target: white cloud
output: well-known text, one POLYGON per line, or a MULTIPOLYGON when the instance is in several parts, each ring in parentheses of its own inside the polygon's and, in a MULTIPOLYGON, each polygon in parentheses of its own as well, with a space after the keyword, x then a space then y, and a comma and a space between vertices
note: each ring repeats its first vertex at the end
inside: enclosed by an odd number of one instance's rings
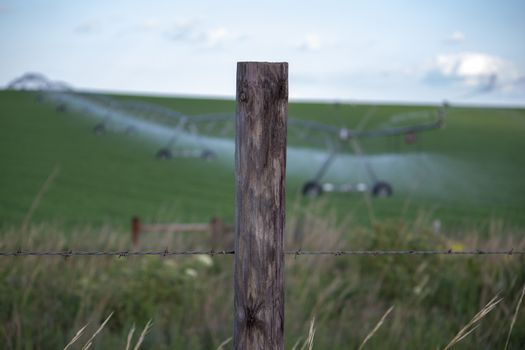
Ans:
POLYGON ((215 28, 207 31, 205 37, 205 46, 206 46, 210 48, 216 47, 221 45, 227 41, 233 38, 231 34, 223 27, 218 27, 220 28, 215 28))
POLYGON ((100 24, 101 24, 99 20, 90 20, 83 22, 78 25, 74 28, 75 33, 85 34, 92 33, 98 31, 100 28, 100 24))
POLYGON ((196 21, 188 20, 190 21, 178 21, 172 25, 170 29, 165 32, 167 37, 171 40, 176 41, 186 41, 191 42, 202 41, 203 37, 203 33, 199 29, 197 25, 196 21))
POLYGON ((319 35, 315 34, 308 34, 297 46, 298 49, 309 51, 315 51, 321 49, 322 44, 321 42, 321 38, 319 35))
POLYGON ((155 18, 147 18, 140 21, 140 22, 137 27, 138 29, 145 30, 151 30, 160 29, 162 25, 162 23, 159 19, 155 18))
POLYGON ((446 40, 447 43, 452 44, 462 44, 466 39, 466 37, 464 33, 460 31, 454 31, 446 40))
POLYGON ((512 63, 499 57, 481 53, 467 53, 449 54, 443 54, 436 56, 427 72, 426 81, 432 84, 442 84, 458 82, 467 87, 486 92, 508 85, 515 81, 522 75, 516 66, 512 63))
POLYGON ((203 25, 193 21, 177 22, 166 34, 169 39, 175 41, 183 41, 197 46, 203 48, 217 48, 229 43, 243 39, 243 36, 233 33, 224 27, 218 27, 210 29, 202 29, 203 25))

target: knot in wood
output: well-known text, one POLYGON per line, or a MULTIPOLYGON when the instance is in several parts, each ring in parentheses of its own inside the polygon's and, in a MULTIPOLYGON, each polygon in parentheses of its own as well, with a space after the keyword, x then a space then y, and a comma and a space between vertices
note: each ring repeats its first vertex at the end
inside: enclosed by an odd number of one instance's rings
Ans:
POLYGON ((241 91, 239 98, 241 102, 246 102, 247 100, 247 96, 244 91, 241 91))
POLYGON ((262 309, 262 302, 259 303, 253 306, 247 306, 245 310, 246 320, 245 318, 246 324, 247 329, 254 328, 264 328, 264 322, 260 320, 258 314, 262 309))

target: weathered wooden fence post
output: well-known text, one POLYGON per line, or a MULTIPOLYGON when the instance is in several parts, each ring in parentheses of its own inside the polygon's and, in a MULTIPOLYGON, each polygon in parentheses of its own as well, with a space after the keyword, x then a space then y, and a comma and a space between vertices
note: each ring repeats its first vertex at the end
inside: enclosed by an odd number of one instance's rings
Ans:
POLYGON ((141 226, 139 217, 135 215, 135 216, 132 217, 131 226, 132 238, 131 236, 133 247, 136 251, 138 249, 141 226))
POLYGON ((264 349, 283 349, 284 317, 284 264, 283 235, 285 220, 285 184, 287 119, 288 95, 288 63, 238 62, 237 67, 236 117, 236 147, 235 151, 236 183, 235 259, 234 276, 234 348, 251 350, 264 349))

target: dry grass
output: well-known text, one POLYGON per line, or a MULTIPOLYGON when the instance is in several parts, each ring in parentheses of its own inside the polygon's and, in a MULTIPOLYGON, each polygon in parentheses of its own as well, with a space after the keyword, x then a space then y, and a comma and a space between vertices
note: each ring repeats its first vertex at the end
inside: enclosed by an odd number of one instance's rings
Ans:
POLYGON ((308 333, 305 340, 303 342, 303 337, 300 337, 295 343, 292 348, 292 350, 298 350, 296 349, 305 350, 307 349, 310 350, 313 348, 313 343, 316 329, 315 328, 315 317, 313 317, 310 322, 310 327, 309 325, 308 333))
POLYGON ((146 335, 151 328, 152 326, 152 322, 150 319, 145 326, 138 339, 133 350, 139 350, 140 347, 144 341, 146 335))
POLYGON ((384 322, 386 318, 390 313, 393 310, 394 306, 391 306, 385 313, 381 318, 374 328, 372 330, 365 338, 361 344, 358 349, 359 350, 363 349, 365 345, 376 333, 382 325, 384 322))
MULTIPOLYGON (((94 333, 90 337, 82 348, 82 350, 86 350, 90 348, 93 344, 93 342, 96 336, 102 331, 113 314, 113 311, 104 321, 94 333)), ((81 328, 75 335, 71 341, 64 347, 64 350, 68 349, 72 346, 82 337, 83 333, 87 327, 88 326, 87 324, 81 328)))
POLYGON ((481 320, 495 308, 503 299, 497 295, 492 299, 471 319, 452 339, 447 345, 444 350, 448 349, 455 345, 465 338, 480 326, 481 320))
POLYGON ((133 336, 133 335, 135 331, 135 324, 133 324, 132 327, 131 327, 127 337, 127 340, 125 349, 128 350, 130 349, 131 343, 133 336))
POLYGON ((75 335, 71 341, 64 347, 64 350, 66 350, 72 346, 82 335, 84 331, 87 327, 88 326, 87 324, 81 328, 75 335))
POLYGON ((220 344, 219 345, 217 348, 217 350, 222 350, 226 348, 224 347, 232 341, 232 337, 229 337, 220 344))
POLYGON ((517 303, 515 311, 513 316, 512 319, 508 335, 506 341, 504 350, 507 350, 509 345, 510 341, 511 334, 517 319, 518 313, 524 297, 525 293, 525 286, 524 284, 521 294, 517 303))
MULTIPOLYGON (((460 341, 467 347, 491 346, 502 349, 510 335, 517 344, 524 338, 524 320, 518 312, 522 302, 525 279, 523 259, 517 256, 489 257, 336 257, 286 256, 285 320, 286 348, 304 349, 317 348, 343 349, 364 347, 370 349, 393 348, 434 348, 456 334, 449 347, 460 341), (490 325, 503 322, 512 324, 508 333, 490 325), (498 291, 511 303, 489 301, 498 291), (465 316, 477 314, 465 327, 465 316), (474 329, 483 330, 475 337, 468 337, 474 329), (479 312, 480 305, 489 305, 479 312), (396 311, 389 309, 395 303, 396 311)), ((218 255, 210 261, 197 257, 59 258, 6 258, 0 266, 0 318, 0 341, 7 349, 45 347, 72 349, 94 332, 93 320, 103 320, 110 310, 116 311, 95 340, 104 347, 133 349, 137 346, 176 349, 199 348, 225 348, 232 332, 232 260, 218 255), (146 325, 136 341, 135 324, 146 325), (51 319, 42 318, 41 314, 58 315, 51 319)), ((505 231, 502 225, 493 225, 491 235, 483 237, 477 230, 466 231, 461 238, 433 235, 429 220, 423 219, 407 223, 399 222, 377 223, 371 228, 353 226, 350 218, 337 221, 330 213, 314 214, 324 208, 318 206, 288 217, 285 248, 322 249, 416 249, 457 247, 487 249, 525 248, 525 239, 522 232, 505 231), (302 240, 294 240, 294 233, 300 222, 302 217, 302 240)), ((66 233, 51 225, 31 225, 23 236, 17 228, 2 231, 0 250, 26 249, 45 250, 86 249, 123 250, 131 248, 128 232, 116 232, 110 227, 82 228, 66 233)), ((206 249, 210 245, 205 237, 193 235, 152 235, 142 239, 142 249, 206 249)))
POLYGON ((103 330, 107 323, 113 315, 113 312, 110 313, 110 314, 99 327, 93 334, 82 348, 82 350, 86 350, 90 348, 93 344, 93 342, 96 336, 103 330))
MULTIPOLYGON (((112 316, 113 311, 104 321, 95 332, 94 332, 81 349, 83 350, 87 350, 91 348, 96 337, 105 327, 112 316)), ((144 341, 146 335, 151 328, 153 323, 149 320, 142 331, 133 348, 133 350, 139 350, 141 346, 144 341)), ((88 325, 86 325, 80 329, 73 338, 63 349, 66 350, 74 345, 82 336, 84 332, 88 325)), ((128 334, 125 349, 130 350, 133 337, 135 330, 135 325, 133 325, 128 334)))

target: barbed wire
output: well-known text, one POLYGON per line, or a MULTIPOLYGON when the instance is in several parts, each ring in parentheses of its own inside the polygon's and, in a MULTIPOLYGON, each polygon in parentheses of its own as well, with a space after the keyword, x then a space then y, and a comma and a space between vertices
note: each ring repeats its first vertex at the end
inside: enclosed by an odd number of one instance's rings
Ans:
POLYGON ((303 251, 299 249, 295 251, 286 251, 285 254, 290 255, 331 255, 335 256, 356 255, 374 256, 391 255, 525 255, 525 251, 517 251, 513 249, 503 250, 483 250, 479 249, 471 250, 454 250, 450 249, 446 250, 352 250, 330 251, 303 251))
MULTIPOLYGON (((284 255, 302 256, 300 255, 329 256, 376 256, 399 255, 478 255, 494 255, 521 256, 525 255, 525 251, 510 249, 505 250, 484 250, 480 249, 468 250, 454 250, 450 249, 446 250, 312 250, 288 250, 284 251, 284 255)), ((25 251, 21 250, 13 251, 0 251, 0 257, 48 256, 57 256, 66 258, 77 256, 111 256, 122 257, 145 256, 159 256, 163 257, 170 256, 176 256, 207 255, 211 256, 222 255, 235 255, 235 250, 198 250, 170 251, 166 249, 162 251, 75 251, 71 250, 63 251, 25 251)))
POLYGON ((75 251, 71 250, 67 251, 22 251, 22 250, 6 252, 0 252, 0 256, 8 257, 29 256, 59 256, 63 257, 82 256, 115 256, 119 257, 142 256, 164 256, 187 255, 234 255, 234 250, 198 250, 176 251, 170 251, 167 249, 163 251, 75 251))

